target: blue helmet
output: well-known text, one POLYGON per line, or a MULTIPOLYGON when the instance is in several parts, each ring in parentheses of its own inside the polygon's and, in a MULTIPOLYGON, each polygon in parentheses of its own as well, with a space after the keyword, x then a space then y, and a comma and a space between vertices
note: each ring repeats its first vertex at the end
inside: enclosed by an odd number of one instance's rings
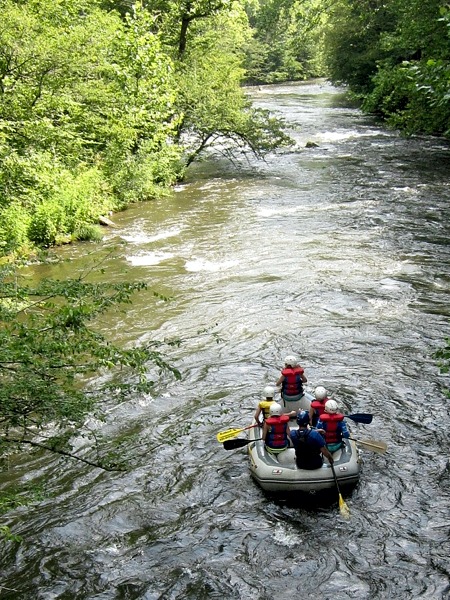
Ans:
POLYGON ((297 422, 299 426, 305 426, 309 424, 310 420, 310 419, 308 411, 301 411, 297 413, 297 422))

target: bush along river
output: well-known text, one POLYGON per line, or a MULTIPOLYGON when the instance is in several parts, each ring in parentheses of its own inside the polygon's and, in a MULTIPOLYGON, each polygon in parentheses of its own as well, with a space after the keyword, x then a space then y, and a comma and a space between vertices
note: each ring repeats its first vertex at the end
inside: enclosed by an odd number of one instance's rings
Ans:
MULTIPOLYGON (((60 248, 58 254, 71 262, 33 267, 34 276, 68 277, 82 272, 96 259, 104 257, 102 278, 111 281, 146 281, 149 285, 119 317, 103 318, 98 326, 118 343, 126 344, 180 337, 184 342, 171 350, 170 362, 182 372, 181 382, 164 375, 152 395, 136 397, 116 407, 106 399, 107 423, 91 420, 87 425, 113 441, 120 440, 130 468, 125 472, 107 472, 59 457, 38 454, 5 464, 0 485, 19 483, 46 489, 40 500, 7 513, 4 522, 22 541, 1 541, 1 600, 225 600, 359 599, 434 600, 449 598, 449 403, 442 391, 450 382, 439 370, 433 355, 449 335, 450 148, 445 141, 428 137, 405 138, 382 128, 348 104, 342 91, 320 81, 249 89, 254 102, 284 118, 296 145, 268 157, 267 162, 226 162, 219 154, 191 168, 188 179, 167 198, 143 204, 112 217, 118 228, 108 230, 104 243, 60 248), (308 378, 307 390, 323 384, 345 413, 373 413, 371 425, 349 423, 354 436, 388 443, 385 455, 363 450, 360 482, 345 498, 351 519, 341 518, 336 493, 326 501, 313 497, 293 499, 268 496, 250 478, 246 448, 227 452, 216 440, 217 431, 249 425, 265 385, 275 383, 286 354, 297 354, 308 378), (154 297, 153 291, 171 298, 167 303, 154 297)), ((74 444, 83 454, 83 438, 74 444)))

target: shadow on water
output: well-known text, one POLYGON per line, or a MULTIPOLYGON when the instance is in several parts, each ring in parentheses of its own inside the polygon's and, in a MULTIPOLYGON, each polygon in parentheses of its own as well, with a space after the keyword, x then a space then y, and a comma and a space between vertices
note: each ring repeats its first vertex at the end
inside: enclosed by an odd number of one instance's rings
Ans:
MULTIPOLYGON (((297 509, 305 511, 309 513, 316 513, 333 511, 338 510, 338 492, 336 488, 329 488, 331 489, 317 491, 313 493, 301 492, 294 492, 276 493, 262 492, 267 500, 278 506, 293 509, 297 509)), ((340 492, 343 498, 350 498, 356 486, 340 486, 340 492)))

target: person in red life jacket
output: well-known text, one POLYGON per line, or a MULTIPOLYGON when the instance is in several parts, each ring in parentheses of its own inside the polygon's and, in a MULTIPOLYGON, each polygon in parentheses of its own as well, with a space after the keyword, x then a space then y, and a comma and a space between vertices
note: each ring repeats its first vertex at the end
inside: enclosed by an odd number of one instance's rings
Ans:
POLYGON ((297 416, 298 430, 291 431, 291 439, 295 449, 296 460, 296 464, 299 469, 315 470, 322 467, 323 463, 323 456, 325 456, 332 465, 333 463, 333 458, 326 446, 325 439, 317 430, 309 428, 309 415, 308 411, 300 411, 297 416))
POLYGON ((343 438, 349 438, 350 434, 344 420, 344 415, 338 412, 338 404, 333 400, 328 400, 325 405, 325 411, 322 415, 317 424, 317 430, 324 433, 326 444, 329 451, 334 452, 343 446, 343 438))
POLYGON ((316 427, 318 421, 322 415, 325 411, 325 404, 329 399, 327 395, 327 390, 322 386, 317 386, 314 391, 315 400, 311 402, 309 413, 310 419, 310 423, 312 427, 316 427))
POLYGON ((295 356, 290 355, 285 358, 285 367, 282 369, 281 374, 276 384, 277 386, 281 386, 281 396, 285 403, 298 401, 304 396, 303 383, 307 383, 307 379, 304 373, 304 369, 299 365, 295 356))
POLYGON ((263 429, 262 438, 265 443, 265 447, 267 451, 273 454, 277 454, 290 446, 289 414, 282 414, 282 406, 274 401, 269 408, 270 417, 265 420, 263 429))

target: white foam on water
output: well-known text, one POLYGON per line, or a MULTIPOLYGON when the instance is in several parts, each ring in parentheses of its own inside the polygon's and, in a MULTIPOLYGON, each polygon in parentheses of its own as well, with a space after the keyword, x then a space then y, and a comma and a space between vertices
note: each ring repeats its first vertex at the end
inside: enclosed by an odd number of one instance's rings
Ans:
POLYGON ((159 264, 164 261, 170 259, 174 257, 174 253, 162 252, 152 252, 141 255, 127 256, 126 259, 129 262, 134 266, 153 266, 159 264))
POLYGON ((172 228, 153 235, 149 235, 142 231, 122 236, 125 241, 138 244, 142 244, 155 242, 161 240, 170 238, 179 235, 183 228, 172 228))
POLYGON ((227 270, 239 264, 239 261, 235 260, 219 261, 211 261, 203 259, 194 259, 186 261, 185 266, 186 270, 192 272, 200 272, 204 271, 211 272, 218 272, 227 270))
POLYGON ((277 216, 281 215, 294 214, 299 212, 299 205, 291 207, 280 207, 272 209, 273 208, 262 208, 257 211, 257 216, 265 218, 270 217, 277 216))
POLYGON ((274 534, 273 536, 275 541, 280 544, 291 548, 303 544, 303 538, 295 531, 289 527, 285 524, 277 523, 274 529, 274 534))

